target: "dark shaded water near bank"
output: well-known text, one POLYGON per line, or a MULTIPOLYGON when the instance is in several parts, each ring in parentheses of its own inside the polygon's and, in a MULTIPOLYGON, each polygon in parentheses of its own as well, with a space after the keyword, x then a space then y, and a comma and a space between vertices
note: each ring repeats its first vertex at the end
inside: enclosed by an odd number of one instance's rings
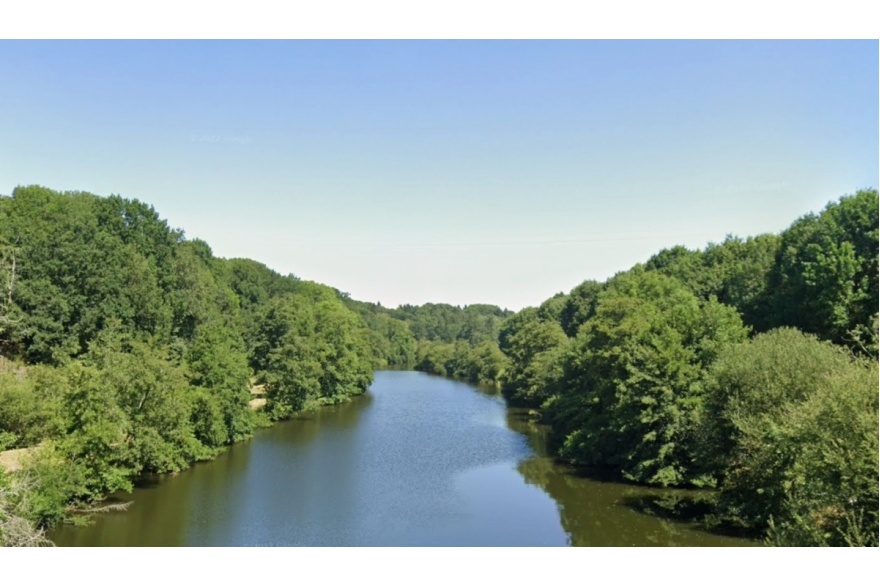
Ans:
POLYGON ((58 527, 49 537, 61 546, 477 546, 637 546, 660 545, 703 546, 749 546, 753 542, 708 533, 695 526, 644 513, 648 504, 671 493, 579 477, 546 455, 546 430, 526 419, 524 412, 507 408, 500 397, 480 391, 473 386, 415 372, 378 371, 369 393, 348 404, 326 408, 258 432, 252 440, 234 446, 215 460, 161 480, 119 498, 134 501, 127 511, 96 515, 90 527, 58 527))

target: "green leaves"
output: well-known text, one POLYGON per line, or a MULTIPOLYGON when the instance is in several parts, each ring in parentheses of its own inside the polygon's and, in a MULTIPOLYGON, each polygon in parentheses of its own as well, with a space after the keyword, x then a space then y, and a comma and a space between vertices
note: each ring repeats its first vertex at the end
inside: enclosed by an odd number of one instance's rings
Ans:
POLYGON ((748 343, 725 350, 711 368, 706 385, 706 398, 701 435, 705 463, 710 463, 720 480, 719 513, 730 523, 769 531, 774 543, 789 545, 843 545, 856 542, 862 545, 877 545, 878 455, 878 374, 876 361, 852 358, 845 350, 791 329, 780 329, 763 334, 748 343))
POLYGON ((420 341, 417 346, 415 368, 424 372, 456 378, 483 385, 497 385, 505 374, 508 363, 507 359, 495 342, 486 340, 474 346, 463 340, 447 343, 436 341, 420 341))
MULTIPOLYGON (((31 185, 15 189, 12 197, 0 199, 0 280, 4 286, 0 308, 0 350, 16 353, 32 364, 15 373, 0 373, 0 438, 5 446, 50 446, 32 471, 39 479, 28 515, 46 523, 60 520, 68 504, 99 499, 111 491, 130 489, 137 476, 181 470, 192 461, 212 457, 223 446, 249 436, 259 417, 249 407, 253 367, 266 384, 271 415, 283 418, 307 404, 336 403, 365 390, 372 380, 372 352, 363 320, 346 307, 338 291, 277 274, 254 260, 216 260, 206 242, 184 240, 180 231, 172 230, 148 204, 115 196, 104 198, 85 193, 61 193, 31 185)), ((406 324, 386 315, 388 359, 407 364, 412 361, 413 341, 406 324)))
POLYGON ((265 382, 268 402, 267 408, 274 419, 287 417, 303 408, 309 400, 325 403, 336 403, 350 396, 363 393, 372 381, 372 363, 367 331, 359 317, 348 309, 329 289, 309 284, 299 293, 272 299, 258 322, 251 359, 261 381, 265 382))
POLYGON ((702 371, 720 349, 745 339, 746 331, 734 310, 711 300, 703 304, 678 281, 655 272, 635 270, 611 279, 598 298, 594 316, 582 325, 564 361, 558 399, 552 404, 551 417, 557 437, 563 438, 561 456, 584 464, 616 467, 629 480, 664 485, 701 484, 707 480, 695 460, 692 430, 701 401, 700 379, 702 371))
POLYGON ((537 408, 553 394, 555 381, 561 373, 561 360, 568 343, 568 339, 559 323, 550 319, 543 319, 541 310, 527 309, 506 322, 502 329, 501 338, 503 351, 511 359, 510 364, 503 377, 502 390, 505 396, 512 402, 537 408))
POLYGON ((150 208, 136 202, 127 202, 119 198, 104 199, 85 193, 58 193, 34 186, 15 188, 12 198, 5 201, 0 231, 16 250, 17 279, 13 300, 22 318, 22 328, 17 331, 16 341, 31 362, 61 363, 68 357, 82 355, 109 319, 119 320, 132 332, 139 331, 167 339, 171 325, 171 313, 165 298, 170 262, 177 238, 150 208))
POLYGON ((476 304, 464 307, 452 306, 448 304, 435 304, 429 303, 421 306, 403 305, 389 313, 392 317, 403 320, 408 323, 411 331, 416 340, 440 341, 450 343, 463 339, 473 346, 485 340, 496 340, 501 323, 511 312, 501 309, 496 306, 476 304))
POLYGON ((772 302, 771 326, 793 326, 839 344, 854 344, 853 333, 870 327, 878 306, 878 195, 876 190, 863 190, 829 205, 820 215, 805 215, 782 234, 782 244, 769 284, 772 302))

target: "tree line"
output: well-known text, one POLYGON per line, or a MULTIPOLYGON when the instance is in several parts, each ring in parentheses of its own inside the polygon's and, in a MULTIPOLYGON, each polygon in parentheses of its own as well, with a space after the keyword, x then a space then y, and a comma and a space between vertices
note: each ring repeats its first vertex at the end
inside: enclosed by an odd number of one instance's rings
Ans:
POLYGON ((149 204, 114 196, 104 198, 81 192, 61 193, 37 186, 16 188, 10 197, 0 197, 0 279, 4 288, 0 305, 0 450, 37 447, 21 471, 11 474, 0 468, 0 544, 33 543, 41 528, 76 517, 75 513, 116 490, 128 490, 143 475, 179 471, 193 462, 212 458, 225 446, 250 436, 256 427, 318 405, 339 402, 365 391, 372 379, 371 331, 334 289, 279 274, 252 260, 215 258, 208 245, 169 227, 149 204), (251 410, 252 389, 262 389, 266 402, 264 410, 251 410))
POLYGON ((878 526, 878 198, 876 190, 861 190, 829 204, 823 211, 804 215, 781 233, 742 238, 732 236, 697 251, 676 245, 605 281, 589 280, 534 307, 513 313, 488 305, 457 307, 437 303, 388 309, 358 302, 379 348, 396 349, 383 364, 498 386, 510 404, 524 406, 549 426, 559 459, 583 467, 608 469, 626 481, 654 486, 715 488, 707 521, 782 545, 877 545, 878 526))
POLYGON ((711 519, 781 544, 877 545, 878 459, 878 191, 865 189, 830 204, 819 214, 806 214, 780 234, 728 239, 701 250, 672 247, 603 282, 589 280, 517 314, 491 305, 408 304, 394 309, 356 300, 333 288, 282 275, 251 259, 217 259, 207 244, 169 227, 150 205, 135 200, 20 186, 0 205, 0 449, 36 448, 19 473, 0 473, 0 544, 39 544, 41 528, 70 519, 114 490, 128 490, 143 475, 181 470, 252 434, 255 428, 318 406, 340 402, 367 390, 374 369, 413 369, 499 387, 510 404, 525 406, 550 426, 559 458, 580 466, 608 468, 627 481, 654 485, 716 488, 711 519), (266 405, 253 409, 256 391, 266 405))
POLYGON ((514 313, 490 304, 470 304, 462 307, 439 303, 429 303, 419 306, 406 304, 394 309, 384 308, 380 305, 346 299, 349 306, 360 314, 370 329, 375 368, 412 369, 436 375, 451 377, 488 386, 497 386, 508 362, 498 346, 497 341, 503 322, 514 313))
POLYGON ((820 214, 806 214, 780 234, 743 239, 732 237, 701 250, 672 247, 603 282, 589 281, 509 318, 500 329, 499 344, 508 361, 502 380, 503 393, 511 403, 528 406, 550 425, 559 457, 577 465, 610 469, 627 481, 655 485, 717 488, 711 519, 783 545, 878 545, 878 191, 863 190, 828 205, 820 214))

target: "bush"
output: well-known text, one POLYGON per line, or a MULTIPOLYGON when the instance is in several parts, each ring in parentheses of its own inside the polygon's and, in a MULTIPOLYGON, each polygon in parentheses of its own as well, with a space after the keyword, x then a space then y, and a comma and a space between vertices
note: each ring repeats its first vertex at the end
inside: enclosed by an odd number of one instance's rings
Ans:
POLYGON ((778 329, 724 352, 710 370, 703 421, 704 457, 720 480, 719 514, 724 521, 760 532, 769 530, 773 543, 807 545, 877 545, 878 471, 878 373, 876 361, 854 358, 845 350, 793 329, 778 329))

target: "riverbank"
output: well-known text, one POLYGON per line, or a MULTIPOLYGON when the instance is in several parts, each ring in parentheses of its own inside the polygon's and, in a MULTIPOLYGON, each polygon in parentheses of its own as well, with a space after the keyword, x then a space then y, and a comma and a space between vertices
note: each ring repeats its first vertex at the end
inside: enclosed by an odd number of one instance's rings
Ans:
MULTIPOLYGON (((0 452, 0 480, 5 476, 6 485, 0 484, 0 546, 54 546, 45 536, 60 527, 71 524, 81 525, 82 521, 96 513, 118 509, 110 498, 108 507, 105 502, 116 492, 109 492, 89 502, 68 503, 51 519, 39 523, 34 521, 40 514, 32 505, 41 501, 40 495, 41 476, 63 477, 64 462, 53 443, 49 441, 35 446, 11 449, 0 452), (35 477, 27 473, 28 469, 37 473, 35 477), (14 521, 14 528, 8 527, 14 521)), ((332 403, 319 401, 307 401, 302 409, 281 420, 273 420, 263 411, 267 403, 265 385, 256 385, 252 383, 249 390, 253 399, 248 403, 250 410, 259 414, 256 424, 257 430, 272 427, 286 420, 302 418, 327 406, 350 402, 353 396, 333 396, 332 403)), ((130 479, 132 491, 136 491, 139 487, 152 484, 154 478, 169 478, 188 470, 198 463, 208 464, 226 453, 232 448, 252 440, 252 435, 213 451, 208 457, 189 461, 180 469, 170 472, 170 476, 139 475, 130 479)))
MULTIPOLYGON (((2 468, 8 473, 13 473, 19 471, 23 468, 27 458, 33 455, 39 449, 39 445, 29 447, 19 448, 0 451, 0 468, 2 468)), ((249 391, 253 398, 249 401, 248 406, 251 410, 258 411, 265 407, 267 403, 265 388, 264 384, 260 385, 252 385, 249 391)), ((0 370, 3 365, 0 361, 0 370)))
POLYGON ((49 535, 60 546, 639 546, 664 545, 705 546, 749 546, 755 543, 705 532, 699 528, 643 514, 633 503, 660 491, 575 477, 549 457, 544 449, 545 431, 523 419, 521 411, 508 409, 500 397, 464 383, 414 372, 379 371, 369 393, 346 403, 308 412, 258 431, 250 441, 234 445, 211 462, 201 463, 177 475, 165 476, 120 498, 134 502, 126 512, 95 515, 89 527, 60 526, 49 535))

